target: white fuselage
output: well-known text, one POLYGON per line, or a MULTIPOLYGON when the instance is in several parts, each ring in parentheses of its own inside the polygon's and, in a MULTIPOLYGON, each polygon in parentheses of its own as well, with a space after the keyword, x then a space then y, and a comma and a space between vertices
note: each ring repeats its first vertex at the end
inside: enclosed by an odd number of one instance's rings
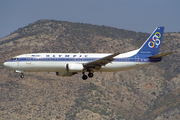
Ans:
POLYGON ((160 62, 161 61, 163 56, 164 56, 169 54, 173 52, 167 52, 162 54, 158 54, 163 34, 164 28, 165 27, 157 27, 149 37, 139 49, 135 50, 125 53, 122 54, 118 53, 84 53, 36 53, 19 55, 4 63, 4 66, 14 70, 22 75, 19 76, 22 78, 24 77, 24 72, 56 72, 57 77, 58 76, 71 76, 77 74, 78 72, 82 72, 83 76, 82 77, 83 81, 87 79, 87 75, 85 75, 85 72, 88 72, 88 77, 91 78, 93 77, 93 72, 107 72, 124 71, 137 68, 143 66, 148 65, 152 63, 160 62))
MULTIPOLYGON (((95 53, 97 54, 89 53, 34 53, 30 54, 25 54, 14 57, 15 59, 16 60, 11 60, 7 62, 6 62, 3 64, 11 69, 26 72, 63 72, 67 71, 66 66, 68 64, 83 64, 109 55, 111 54, 105 53, 107 54, 95 53)), ((119 56, 114 57, 115 60, 110 63, 109 63, 97 70, 98 69, 94 69, 93 72, 106 72, 123 71, 137 68, 138 67, 150 64, 151 63, 147 61, 149 60, 147 59, 140 60, 142 59, 138 57, 140 56, 132 56, 136 54, 138 50, 135 50, 133 51, 118 55, 119 56)), ((80 72, 82 71, 77 71, 80 72)))

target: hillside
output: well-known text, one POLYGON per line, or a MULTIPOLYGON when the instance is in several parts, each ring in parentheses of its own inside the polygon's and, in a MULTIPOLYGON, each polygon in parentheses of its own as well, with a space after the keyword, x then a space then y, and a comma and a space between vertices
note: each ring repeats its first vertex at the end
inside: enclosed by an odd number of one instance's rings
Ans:
POLYGON ((161 52, 174 51, 174 53, 164 58, 162 62, 134 70, 121 72, 109 73, 95 73, 94 77, 85 81, 81 80, 81 74, 74 75, 73 77, 59 77, 54 74, 56 73, 25 73, 25 79, 20 79, 18 74, 2 66, 3 62, 4 62, 19 54, 42 52, 40 53, 66 53, 70 52, 93 53, 108 53, 119 52, 121 53, 136 49, 142 45, 144 41, 148 38, 149 34, 145 33, 138 33, 131 31, 103 26, 99 26, 79 23, 72 23, 64 21, 46 20, 40 20, 21 28, 20 28, 4 38, 0 39, 0 75, 0 119, 4 120, 9 119, 17 120, 20 119, 46 119, 85 120, 83 119, 92 120, 158 120, 175 120, 180 118, 180 57, 180 33, 166 33, 165 32, 160 50, 161 52))

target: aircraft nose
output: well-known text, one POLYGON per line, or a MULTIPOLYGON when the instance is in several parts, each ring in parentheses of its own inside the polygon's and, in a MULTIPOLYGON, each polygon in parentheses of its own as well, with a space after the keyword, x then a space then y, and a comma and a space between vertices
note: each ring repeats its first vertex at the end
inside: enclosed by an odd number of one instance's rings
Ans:
POLYGON ((9 67, 9 63, 8 62, 4 62, 3 64, 5 67, 9 67))

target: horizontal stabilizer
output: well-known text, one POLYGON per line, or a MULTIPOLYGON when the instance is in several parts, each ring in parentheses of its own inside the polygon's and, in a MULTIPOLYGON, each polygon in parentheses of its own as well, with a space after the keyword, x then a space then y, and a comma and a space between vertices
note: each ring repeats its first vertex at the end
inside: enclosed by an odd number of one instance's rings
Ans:
POLYGON ((163 57, 174 52, 171 51, 169 52, 167 52, 160 54, 148 57, 151 58, 158 58, 163 57))

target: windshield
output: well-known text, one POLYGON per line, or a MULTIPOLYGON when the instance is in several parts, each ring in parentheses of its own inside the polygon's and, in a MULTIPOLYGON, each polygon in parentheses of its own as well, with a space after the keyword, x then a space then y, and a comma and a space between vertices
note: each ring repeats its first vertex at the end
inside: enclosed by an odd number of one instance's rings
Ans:
POLYGON ((19 58, 13 58, 10 60, 19 60, 19 58))

